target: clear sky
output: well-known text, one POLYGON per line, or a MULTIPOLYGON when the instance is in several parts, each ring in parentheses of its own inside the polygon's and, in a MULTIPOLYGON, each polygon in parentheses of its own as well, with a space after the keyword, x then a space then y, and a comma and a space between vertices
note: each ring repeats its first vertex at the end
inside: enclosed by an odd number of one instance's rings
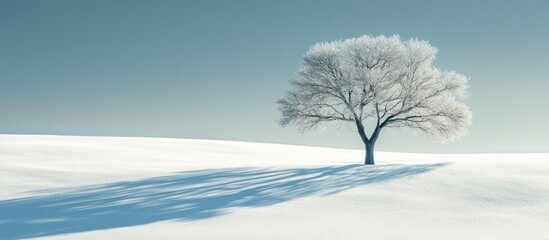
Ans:
POLYGON ((428 41, 440 50, 434 65, 444 70, 454 70, 470 77, 470 96, 467 102, 474 113, 469 135, 454 143, 442 144, 433 143, 422 135, 385 131, 378 141, 377 150, 419 152, 549 152, 549 1, 277 1, 118 1, 114 0, 74 1, 15 1, 1 0, 0 5, 0 133, 141 136, 237 140, 351 148, 362 148, 362 143, 354 128, 302 134, 293 129, 281 129, 276 122, 279 116, 275 101, 289 88, 288 81, 299 66, 300 58, 313 43, 369 35, 400 35, 404 40, 413 37, 428 41))

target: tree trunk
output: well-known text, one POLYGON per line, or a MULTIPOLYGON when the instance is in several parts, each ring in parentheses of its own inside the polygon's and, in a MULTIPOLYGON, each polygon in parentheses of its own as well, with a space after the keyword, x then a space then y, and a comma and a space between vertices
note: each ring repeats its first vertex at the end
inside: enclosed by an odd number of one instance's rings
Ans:
POLYGON ((376 128, 376 129, 372 135, 371 139, 368 139, 368 138, 364 130, 364 129, 363 125, 361 121, 355 120, 358 132, 365 145, 366 154, 365 156, 365 160, 364 164, 370 165, 374 165, 375 164, 374 157, 374 147, 379 133, 380 127, 376 128))
POLYGON ((366 144, 365 150, 366 150, 365 160, 364 164, 369 165, 373 165, 375 164, 374 157, 374 148, 375 144, 366 144))

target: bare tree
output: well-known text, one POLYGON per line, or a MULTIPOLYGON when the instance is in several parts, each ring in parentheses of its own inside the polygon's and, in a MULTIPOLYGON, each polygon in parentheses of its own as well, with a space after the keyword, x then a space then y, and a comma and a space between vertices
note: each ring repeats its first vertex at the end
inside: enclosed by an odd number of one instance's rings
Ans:
POLYGON ((472 113, 463 101, 467 94, 467 77, 454 72, 444 72, 432 66, 437 50, 427 42, 414 39, 402 41, 399 36, 365 36, 345 40, 315 44, 303 57, 301 66, 295 76, 290 82, 291 88, 278 103, 282 116, 279 122, 283 127, 292 125, 303 131, 314 129, 324 124, 335 123, 349 123, 355 125, 364 144, 366 152, 365 164, 374 164, 374 148, 382 128, 407 128, 419 130, 438 142, 452 141, 467 133, 466 127, 471 124, 472 113))

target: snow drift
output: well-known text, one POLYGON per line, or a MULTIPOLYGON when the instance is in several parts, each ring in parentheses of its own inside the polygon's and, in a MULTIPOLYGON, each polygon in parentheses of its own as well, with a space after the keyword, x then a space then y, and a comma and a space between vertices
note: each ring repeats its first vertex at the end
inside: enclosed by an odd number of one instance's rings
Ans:
POLYGON ((414 154, 377 152, 378 166, 362 166, 363 151, 273 144, 201 140, 145 138, 0 135, 0 239, 38 238, 81 239, 350 239, 359 238, 384 239, 549 239, 549 154, 414 154))

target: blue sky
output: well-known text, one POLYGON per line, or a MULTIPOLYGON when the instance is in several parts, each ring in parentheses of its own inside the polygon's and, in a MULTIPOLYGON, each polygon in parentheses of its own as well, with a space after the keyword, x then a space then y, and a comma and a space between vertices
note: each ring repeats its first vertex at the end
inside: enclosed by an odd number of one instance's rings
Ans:
POLYGON ((549 61, 548 1, 242 1, 12 1, 2 0, 0 7, 0 133, 141 136, 237 140, 351 148, 362 148, 362 142, 353 128, 300 134, 293 129, 281 129, 276 122, 279 116, 275 102, 289 88, 288 81, 299 66, 300 58, 313 43, 367 35, 399 35, 405 39, 413 37, 428 41, 440 50, 434 65, 444 70, 454 70, 470 77, 470 96, 467 102, 474 113, 469 135, 454 143, 436 144, 421 135, 390 131, 384 132, 377 145, 378 150, 420 152, 549 152, 549 61))

